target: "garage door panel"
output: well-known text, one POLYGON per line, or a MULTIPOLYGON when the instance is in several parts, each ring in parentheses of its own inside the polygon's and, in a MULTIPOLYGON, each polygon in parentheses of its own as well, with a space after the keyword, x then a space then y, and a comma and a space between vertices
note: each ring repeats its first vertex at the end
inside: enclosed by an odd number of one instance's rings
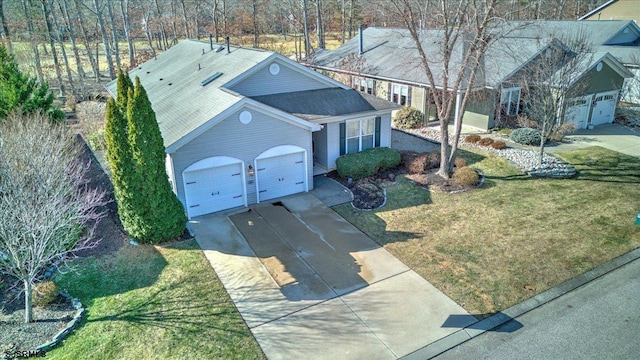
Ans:
POLYGON ((591 123, 593 125, 598 125, 605 124, 613 122, 615 111, 615 107, 617 99, 617 92, 610 92, 606 93, 600 93, 595 95, 591 123))
POLYGON ((187 210, 190 217, 206 214, 238 206, 244 205, 244 186, 242 178, 242 171, 243 167, 241 163, 227 165, 194 171, 190 171, 183 174, 185 183, 185 194, 187 210))
POLYGON ((589 109, 591 101, 591 96, 586 96, 584 97, 579 97, 571 99, 568 102, 566 111, 565 116, 565 122, 571 122, 575 124, 578 129, 585 129, 587 126, 588 117, 589 113, 589 109))
POLYGON ((257 160, 259 199, 262 201, 306 191, 306 184, 304 152, 295 153, 283 155, 257 160))

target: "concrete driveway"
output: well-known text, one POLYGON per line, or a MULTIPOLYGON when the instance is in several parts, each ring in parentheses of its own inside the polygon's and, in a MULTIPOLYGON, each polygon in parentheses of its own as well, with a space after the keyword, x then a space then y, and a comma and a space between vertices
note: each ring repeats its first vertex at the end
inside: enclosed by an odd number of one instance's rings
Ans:
POLYGON ((398 359, 477 321, 467 312, 312 195, 307 193, 283 198, 280 204, 257 205, 249 211, 205 216, 190 221, 189 227, 268 359, 398 359), (450 319, 457 319, 454 325, 450 319))

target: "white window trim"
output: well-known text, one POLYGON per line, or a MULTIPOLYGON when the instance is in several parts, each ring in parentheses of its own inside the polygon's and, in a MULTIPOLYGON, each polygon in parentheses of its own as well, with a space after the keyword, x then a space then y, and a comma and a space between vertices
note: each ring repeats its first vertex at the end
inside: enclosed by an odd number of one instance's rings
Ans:
POLYGON ((501 92, 500 100, 500 106, 505 105, 506 115, 511 116, 516 115, 520 109, 520 99, 522 88, 520 87, 512 87, 510 88, 503 88, 501 92), (512 103, 512 98, 516 90, 518 95, 516 101, 515 100, 516 105, 516 109, 515 113, 511 113, 511 108, 510 104, 512 103), (503 94, 508 92, 508 97, 506 98, 506 102, 502 102, 503 94))
POLYGON ((391 83, 391 88, 390 101, 395 103, 399 105, 403 105, 401 103, 402 92, 402 88, 406 88, 406 100, 404 105, 402 106, 410 106, 409 91, 409 87, 410 86, 401 84, 395 83, 391 83), (397 101, 394 101, 393 96, 396 95, 395 90, 396 86, 397 87, 399 91, 397 94, 398 96, 397 101))
POLYGON ((352 79, 354 86, 354 87, 357 91, 369 94, 374 94, 375 92, 375 84, 373 79, 371 79, 364 77, 353 76, 352 79), (361 84, 364 80, 365 86, 364 90, 361 90, 361 84))
POLYGON ((364 151, 362 149, 362 138, 365 136, 372 136, 373 142, 373 148, 377 147, 375 136, 375 118, 366 118, 362 119, 347 120, 345 123, 345 154, 352 153, 354 152, 349 152, 349 140, 352 139, 358 138, 358 149, 356 152, 364 151), (373 129, 372 133, 364 134, 363 131, 363 121, 367 121, 372 119, 373 123, 373 129), (348 131, 349 123, 355 123, 358 123, 358 136, 348 136, 348 131))

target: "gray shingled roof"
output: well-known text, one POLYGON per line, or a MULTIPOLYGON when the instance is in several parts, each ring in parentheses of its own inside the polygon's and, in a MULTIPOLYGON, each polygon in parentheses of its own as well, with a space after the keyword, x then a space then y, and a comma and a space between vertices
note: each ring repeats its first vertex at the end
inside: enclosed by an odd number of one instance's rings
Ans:
POLYGON ((276 94, 263 96, 252 97, 252 99, 267 105, 295 115, 306 120, 316 120, 330 117, 363 112, 370 112, 384 110, 393 110, 401 107, 400 106, 371 95, 361 93, 353 89, 332 88, 324 89, 276 94))
MULTIPOLYGON (((316 66, 331 68, 338 68, 356 73, 362 73, 381 78, 397 79, 412 83, 425 84, 429 83, 424 71, 414 42, 406 29, 382 28, 371 27, 363 31, 364 54, 362 56, 363 64, 350 63, 343 61, 349 54, 358 54, 359 48, 359 41, 357 36, 351 39, 336 50, 319 52, 315 54, 310 63, 316 66)), ((440 86, 442 82, 442 63, 438 45, 434 46, 442 36, 441 30, 424 30, 421 35, 424 43, 423 47, 429 58, 433 59, 432 68, 436 83, 440 86)), ((460 65, 463 54, 461 45, 453 49, 451 71, 455 73, 460 65)))
MULTIPOLYGON (((226 51, 214 52, 219 45, 215 43, 211 51, 209 43, 190 40, 186 40, 129 72, 132 79, 138 76, 148 95, 157 118, 164 142, 165 147, 168 147, 242 99, 244 97, 222 90, 220 86, 272 56, 274 53, 232 46, 230 54, 226 51), (221 72, 222 76, 205 86, 201 86, 201 82, 217 72, 221 72)), ((106 87, 114 97, 116 93, 116 81, 111 81, 106 87)))
MULTIPOLYGON (((584 34, 593 52, 609 52, 622 63, 631 63, 639 51, 637 47, 605 45, 626 26, 638 27, 630 21, 521 21, 506 23, 491 30, 506 35, 497 39, 489 48, 484 59, 484 72, 480 73, 476 81, 478 86, 493 87, 504 81, 524 64, 551 44, 553 38, 564 39, 569 34, 584 34)), ((397 80, 413 84, 428 86, 429 82, 421 66, 421 62, 414 43, 407 30, 371 27, 363 31, 364 52, 360 57, 360 63, 353 60, 359 51, 359 40, 357 35, 334 51, 318 51, 309 61, 309 66, 365 74, 368 76, 385 80, 397 80), (351 56, 351 61, 344 60, 351 56)), ((432 59, 431 69, 435 74, 438 87, 442 84, 441 76, 442 66, 438 52, 438 43, 442 33, 438 30, 423 30, 422 35, 422 42, 428 58, 432 59)), ((457 73, 460 66, 459 61, 462 57, 462 46, 458 46, 454 51, 450 73, 457 73)))
POLYGON ((561 41, 571 39, 571 36, 582 36, 592 52, 609 52, 621 62, 624 64, 634 63, 631 53, 640 53, 640 43, 633 47, 627 46, 621 46, 611 43, 611 39, 622 31, 625 27, 630 26, 640 32, 640 29, 637 24, 630 20, 573 21, 565 20, 560 21, 552 20, 540 20, 536 21, 512 21, 505 24, 512 29, 509 33, 509 37, 519 38, 533 40, 548 38, 556 38, 561 41))

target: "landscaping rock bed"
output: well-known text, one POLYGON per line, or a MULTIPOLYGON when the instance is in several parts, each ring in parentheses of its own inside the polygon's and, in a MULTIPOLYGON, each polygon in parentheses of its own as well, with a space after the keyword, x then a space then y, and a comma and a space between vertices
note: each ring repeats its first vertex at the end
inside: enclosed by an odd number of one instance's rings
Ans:
MULTIPOLYGON (((539 153, 536 151, 511 148, 503 149, 494 149, 490 147, 482 146, 476 144, 464 143, 465 136, 461 136, 460 141, 461 146, 478 148, 495 154, 509 161, 520 170, 533 176, 542 177, 567 178, 575 176, 577 171, 573 165, 569 164, 554 156, 546 153, 543 156, 542 166, 537 166, 539 153)), ((440 134, 438 130, 429 128, 414 129, 411 132, 428 140, 433 141, 439 141, 440 134)))

